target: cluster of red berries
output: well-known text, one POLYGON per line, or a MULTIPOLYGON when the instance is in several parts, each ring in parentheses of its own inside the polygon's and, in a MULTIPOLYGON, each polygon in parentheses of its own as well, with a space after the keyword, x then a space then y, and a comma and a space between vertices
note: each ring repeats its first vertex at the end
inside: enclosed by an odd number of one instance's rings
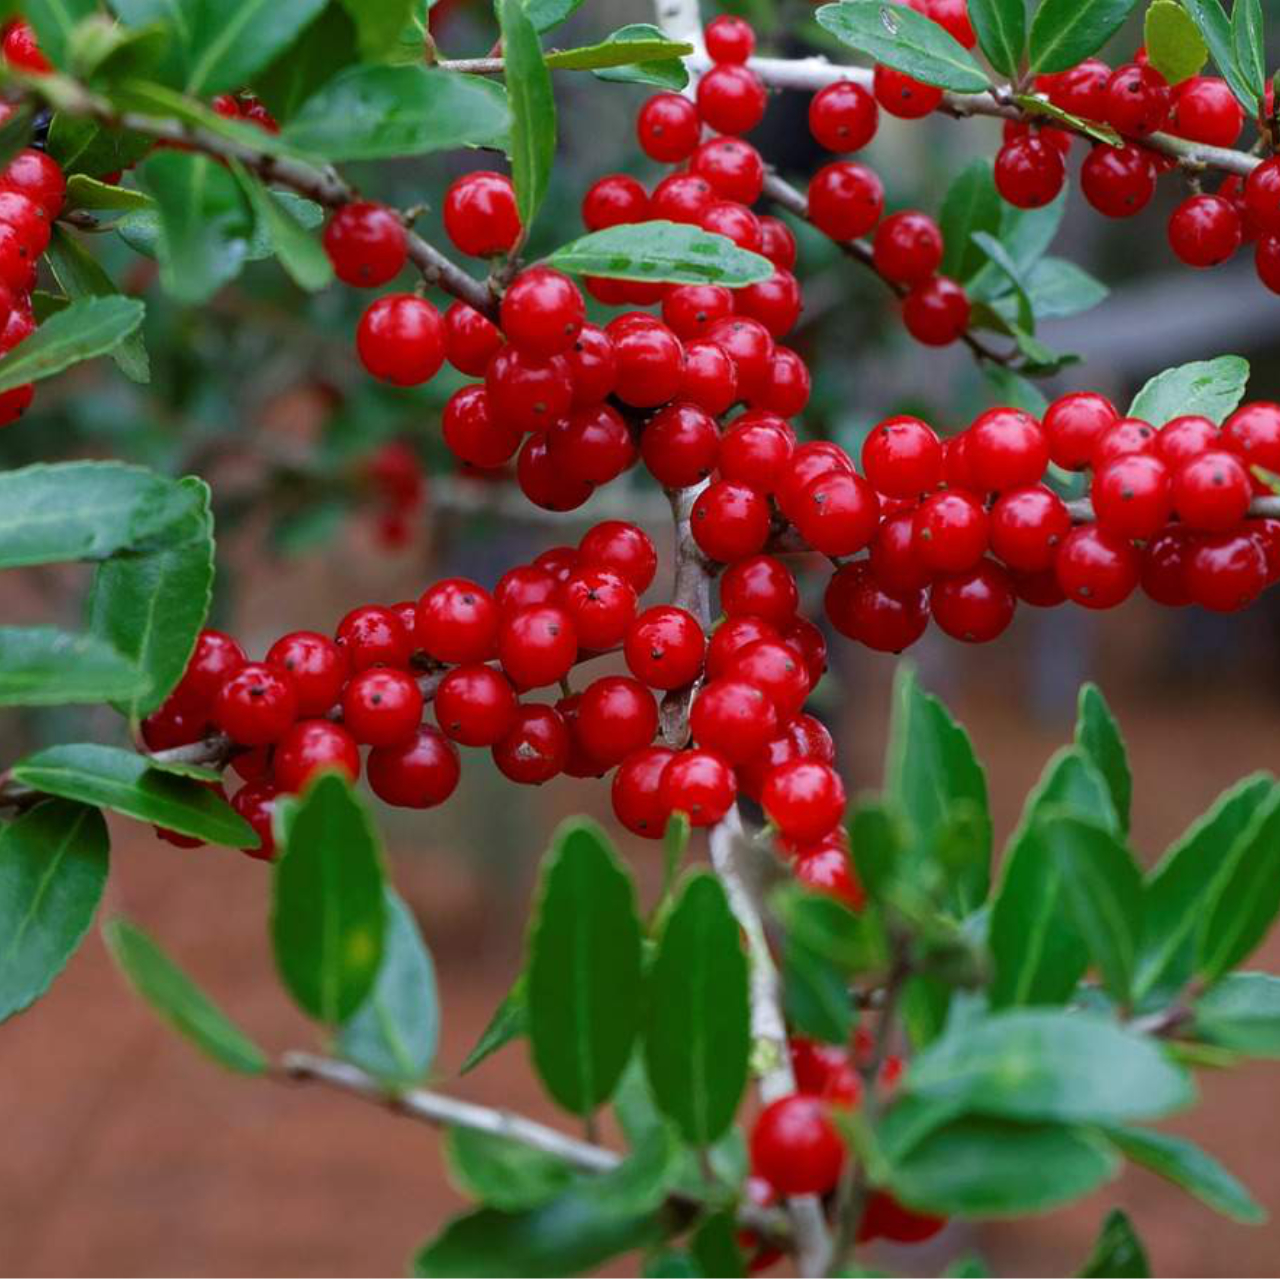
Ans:
POLYGON ((254 124, 269 133, 279 133, 279 125, 269 110, 255 95, 247 92, 237 94, 225 93, 217 95, 213 100, 211 105, 216 113, 226 118, 242 120, 254 124))
POLYGON ((39 75, 47 74, 54 69, 41 50, 34 29, 24 19, 16 18, 5 23, 0 32, 0 52, 8 65, 25 73, 39 75))

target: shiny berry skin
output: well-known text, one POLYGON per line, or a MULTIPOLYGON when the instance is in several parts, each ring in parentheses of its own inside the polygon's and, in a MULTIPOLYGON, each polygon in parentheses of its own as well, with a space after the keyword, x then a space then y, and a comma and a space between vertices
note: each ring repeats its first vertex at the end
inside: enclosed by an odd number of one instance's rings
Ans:
POLYGON ((595 488, 590 483, 576 478, 560 468, 552 454, 546 432, 535 432, 526 439, 517 461, 516 478, 522 493, 534 505, 546 510, 561 512, 574 510, 590 498, 595 488))
POLYGON ((643 611, 628 630, 624 645, 625 662, 634 676, 652 688, 675 689, 688 684, 698 675, 702 667, 706 641, 702 628, 692 614, 678 606, 658 605, 643 611))
POLYGON ((713 680, 726 676, 731 668, 734 656, 747 646, 763 639, 781 641, 781 634, 773 625, 754 615, 728 616, 716 627, 709 642, 706 655, 706 674, 708 679, 713 680))
POLYGON ((906 210, 887 216, 876 229, 873 244, 873 263, 880 275, 895 283, 913 285, 934 275, 941 263, 944 247, 940 230, 933 219, 918 211, 906 210))
POLYGON ((246 664, 247 657, 242 647, 230 636, 222 632, 206 628, 199 633, 194 649, 180 680, 170 697, 169 702, 187 712, 196 711, 207 713, 223 684, 246 664))
POLYGON ((913 531, 915 510, 912 506, 883 518, 871 544, 868 564, 876 581, 886 591, 899 594, 907 594, 928 586, 932 575, 928 567, 921 562, 916 552, 913 531))
POLYGON ((273 830, 274 813, 279 791, 272 781, 262 780, 248 783, 233 796, 230 802, 232 807, 250 826, 258 837, 260 845, 255 849, 242 849, 252 858, 267 861, 273 860, 276 851, 273 830))
POLYGON ((723 286, 711 284, 675 285, 666 294, 662 303, 662 320, 684 342, 704 337, 713 323, 734 313, 734 294, 723 286))
POLYGON ((818 761, 801 759, 782 765, 766 777, 761 797, 761 804, 770 820, 786 839, 802 844, 819 839, 839 823, 844 814, 846 799, 843 783, 830 765, 818 761))
POLYGON ((1099 439, 1120 417, 1111 401, 1096 393, 1080 392, 1066 395, 1054 401, 1045 412, 1043 426, 1048 436, 1051 461, 1067 470, 1082 470, 1090 464, 1099 439))
POLYGON ((488 318, 461 301, 455 301, 446 311, 444 316, 446 357, 451 364, 461 372, 473 377, 483 377, 491 359, 504 343, 502 333, 488 318))
MULTIPOLYGON (((1256 465, 1280 475, 1280 405, 1273 402, 1254 402, 1242 406, 1227 418, 1222 427, 1222 446, 1237 454, 1247 467, 1256 465)), ((1262 480, 1253 478, 1254 492, 1265 493, 1270 492, 1262 480)))
POLYGON ((632 224, 646 220, 649 212, 649 197, 643 185, 635 178, 625 174, 612 174, 598 179, 587 191, 582 202, 582 218, 587 231, 597 231, 616 225, 632 224))
POLYGON ((373 749, 367 758, 367 776, 370 787, 379 798, 393 806, 418 809, 435 807, 447 800, 456 788, 461 772, 457 749, 436 727, 420 726, 401 742, 373 749))
POLYGON ((839 153, 858 151, 871 141, 877 129, 879 111, 875 98, 862 86, 852 81, 838 81, 819 90, 810 101, 808 114, 809 128, 815 140, 825 149, 839 153))
POLYGON ((718 468, 723 479, 739 481, 766 495, 773 493, 781 471, 790 458, 794 449, 794 435, 784 420, 766 415, 753 415, 744 419, 735 419, 719 442, 718 468))
POLYGON ((372 376, 399 386, 418 385, 431 379, 442 365, 445 355, 445 327, 439 312, 430 302, 410 294, 391 294, 378 299, 367 308, 361 319, 357 332, 357 349, 362 363, 372 376))
POLYGON ((515 566, 506 572, 495 586, 493 597, 501 613, 511 613, 530 606, 557 602, 561 584, 553 574, 533 565, 515 566))
POLYGON ((795 616, 799 603, 799 594, 795 577, 785 564, 773 556, 757 555, 736 561, 721 576, 720 589, 721 608, 729 618, 755 617, 779 629, 787 626, 795 616))
POLYGON ((1072 529, 1060 546, 1054 568, 1060 584, 1069 599, 1088 608, 1105 609, 1114 607, 1124 601, 1138 584, 1141 574, 1141 558, 1130 542, 1089 524, 1072 529))
POLYGON ((770 531, 770 513, 768 500, 744 483, 723 480, 711 484, 700 493, 693 506, 690 526, 694 539, 703 552, 712 560, 729 564, 760 552, 768 539, 770 531))
POLYGON ((649 408, 664 404, 673 398, 679 389, 683 373, 683 352, 679 339, 664 325, 657 321, 623 328, 614 321, 606 330, 614 345, 617 364, 615 394, 625 403, 637 408, 649 408))
POLYGON ((40 49, 36 34, 29 23, 19 18, 7 25, 3 36, 3 54, 5 61, 12 66, 29 73, 39 75, 51 72, 53 67, 40 49))
POLYGON ((1232 443, 1211 419, 1198 415, 1184 415, 1166 422, 1153 441, 1153 452, 1169 467, 1175 469, 1183 463, 1207 451, 1222 448, 1232 449, 1232 443))
POLYGON ((812 384, 807 366, 802 358, 791 349, 780 344, 775 348, 766 379, 751 390, 750 403, 752 408, 790 417, 800 414, 807 405, 811 394, 812 384))
POLYGON ((931 1238, 944 1228, 947 1218, 918 1213, 903 1206, 888 1193, 883 1191, 874 1191, 869 1195, 864 1220, 859 1229, 858 1240, 862 1242, 879 1237, 902 1244, 918 1244, 931 1238))
POLYGON ((846 1153, 845 1144, 828 1115, 824 1101, 804 1094, 796 1094, 775 1100, 762 1111, 756 1120, 750 1135, 751 1168, 783 1196, 822 1195, 832 1190, 838 1182, 846 1153))
POLYGON ((502 773, 513 781, 525 785, 539 785, 563 772, 570 753, 570 734, 562 716, 551 707, 544 704, 525 704, 519 708, 514 725, 505 737, 492 748, 493 759, 502 773))
POLYGON ((518 451, 523 439, 522 433, 492 413, 488 394, 483 385, 473 384, 457 390, 446 403, 441 419, 443 439, 450 450, 459 460, 481 469, 496 469, 508 462, 518 451))
POLYGON ((996 187, 1002 197, 1015 207, 1027 209, 1038 208, 1048 204, 1059 194, 1065 181, 1065 169, 1061 150, 1036 133, 1028 133, 1005 143, 996 156, 994 174, 996 187))
POLYGON ((357 741, 374 746, 392 746, 407 739, 421 722, 424 700, 416 681, 404 671, 387 668, 370 668, 356 674, 347 684, 342 697, 343 722, 357 741))
POLYGON ((351 610, 341 621, 335 633, 335 643, 345 656, 347 668, 352 672, 379 665, 402 667, 408 665, 415 644, 399 616, 391 609, 370 605, 351 610))
POLYGON ((1148 153, 1130 143, 1119 149, 1106 144, 1097 144, 1092 148, 1081 169, 1080 179, 1081 189, 1090 205, 1106 216, 1117 218, 1130 217, 1140 212, 1150 200, 1155 188, 1156 173, 1148 153))
POLYGON ((652 475, 663 485, 670 488, 688 487, 707 477, 715 467, 718 455, 720 438, 715 420, 705 411, 690 403, 677 402, 660 411, 645 427, 640 446, 641 456, 652 475))
POLYGON ((1280 294, 1280 237, 1267 235, 1258 238, 1255 248, 1255 271, 1261 284, 1271 292, 1280 294))
POLYGON ((1016 598, 1011 578, 1006 570, 994 561, 984 558, 976 566, 959 574, 943 576, 935 580, 931 591, 930 604, 933 619, 941 630, 956 639, 972 643, 986 643, 998 637, 1011 622, 1016 606, 1016 598))
POLYGON ((545 605, 529 608, 503 617, 498 634, 498 657, 506 673, 518 688, 529 689, 555 684, 567 674, 577 658, 578 640, 569 612, 557 606, 545 605))
POLYGON ((1009 408, 995 408, 985 412, 976 419, 969 430, 968 462, 977 485, 984 490, 1002 491, 1038 483, 1049 464, 1049 442, 1043 427, 1035 418, 1021 410, 1009 408))
POLYGON ((649 839, 660 839, 664 834, 668 813, 661 796, 661 778, 668 764, 677 753, 665 746, 649 746, 633 752, 624 759, 614 775, 611 786, 611 799, 614 812, 620 822, 633 833, 649 839))
POLYGON ((706 210, 715 199, 715 194, 710 184, 704 179, 696 175, 687 173, 675 173, 662 180, 655 188, 651 196, 650 217, 687 224, 698 224, 706 210))
POLYGON ((550 268, 536 267, 523 271, 512 283, 503 297, 500 310, 500 323, 505 336, 516 348, 537 358, 546 359, 564 352, 572 346, 585 320, 585 306, 580 292, 567 276, 550 268))
POLYGON ((908 498, 936 488, 943 479, 942 446, 936 433, 920 419, 908 416, 898 416, 884 420, 869 433, 864 442, 861 455, 862 467, 867 479, 878 493, 891 497, 908 498))
POLYGON ((592 567, 613 570, 628 580, 638 595, 647 590, 656 575, 657 563, 656 549, 648 534, 634 524, 622 521, 606 521, 596 525, 585 534, 578 549, 578 562, 583 568, 592 567))
POLYGON ((298 631, 287 634, 275 642, 267 652, 266 663, 289 672, 293 680, 297 698, 297 714, 301 717, 320 717, 337 704, 349 670, 347 654, 333 641, 317 632, 298 631))
POLYGON ((1210 145, 1230 148, 1234 146, 1243 127, 1244 115, 1242 108, 1225 80, 1209 76, 1194 76, 1176 87, 1170 129, 1179 136, 1210 145))
POLYGON ((879 220, 884 208, 884 190, 879 176, 871 169, 855 162, 837 161, 822 168, 811 179, 808 190, 808 216, 815 226, 834 240, 843 241, 855 239, 869 232, 879 220))
POLYGON ((660 787, 661 802, 668 813, 684 812, 694 828, 713 826, 723 818, 733 803, 737 790, 733 770, 729 762, 715 752, 702 749, 691 749, 678 752, 663 771, 660 787))
POLYGON ((309 719, 296 722, 276 746, 272 763, 274 780, 280 790, 291 793, 300 793, 317 773, 336 770, 354 782, 360 774, 360 756, 355 737, 342 726, 323 719, 309 719))
POLYGON ((774 339, 784 337, 795 325, 802 310, 802 297, 798 280, 789 270, 777 270, 769 280, 747 286, 737 291, 735 303, 737 314, 755 319, 765 326, 774 339))
POLYGON ((1242 223, 1234 204, 1221 196, 1200 194, 1189 197, 1176 208, 1168 224, 1169 241, 1175 255, 1185 264, 1197 268, 1216 266, 1229 259, 1240 246, 1242 239, 1242 223))
POLYGON ((611 767, 635 751, 649 745, 657 732, 658 724, 657 704, 651 691, 637 680, 622 676, 606 676, 594 681, 584 689, 578 704, 577 731, 579 739, 591 757, 602 766, 611 767))
POLYGON ((1131 63, 1116 69, 1108 83, 1106 104, 1107 120, 1118 131, 1129 136, 1142 137, 1163 128, 1172 106, 1172 93, 1167 81, 1153 66, 1131 63))
POLYGON ((959 43, 968 49, 972 49, 978 41, 969 18, 967 0, 928 0, 924 12, 929 18, 942 27, 959 43))
POLYGON ((914 286, 903 300, 903 322, 908 331, 917 341, 929 346, 945 346, 958 339, 968 327, 970 312, 970 302, 963 287, 948 277, 939 275, 914 286))
POLYGON ((943 92, 940 88, 922 83, 901 72, 882 64, 876 64, 873 78, 873 90, 876 102, 891 115, 904 119, 919 119, 931 113, 942 102, 943 92))
POLYGON ((251 663, 243 666, 220 686, 212 705, 212 719, 219 729, 235 742, 248 747, 278 742, 293 724, 297 713, 297 696, 292 677, 285 672, 263 663, 251 663))
MULTIPOLYGON (((852 870, 847 852, 837 844, 820 841, 799 850, 792 867, 797 881, 808 889, 831 896, 841 901, 852 910, 859 911, 865 906, 865 895, 852 870)), ((851 1069, 843 1072, 823 1094, 830 1099, 838 1099, 848 1105, 855 1105, 861 1094, 861 1079, 851 1069)))
POLYGON ((1245 180, 1244 191, 1244 200, 1249 220, 1258 231, 1267 236, 1280 235, 1280 159, 1273 155, 1254 168, 1245 180))
POLYGON ((934 573, 961 573, 977 565, 987 549, 989 537, 989 518, 981 503, 968 492, 948 490, 931 496, 921 503, 914 516, 913 529, 914 550, 921 564, 934 573))
POLYGON ((376 287, 387 283, 399 273, 407 259, 407 242, 404 226, 394 211, 382 205, 365 201, 354 201, 340 207, 329 220, 323 235, 323 245, 338 278, 345 283, 358 287, 376 287))
POLYGON ((42 211, 47 221, 52 222, 62 210, 66 189, 66 177, 58 163, 45 152, 32 148, 25 148, 16 155, 0 173, 0 190, 19 192, 31 199, 42 211))
POLYGON ((698 146, 701 132, 697 109, 691 101, 676 93, 660 93, 646 100, 637 116, 636 131, 640 147, 649 158, 662 163, 678 163, 689 158, 698 146))
POLYGON ((509 252, 519 240, 522 230, 511 180, 504 175, 487 171, 476 171, 458 178, 448 189, 443 206, 444 225, 450 240, 459 251, 472 256, 485 257, 509 252))
POLYGON ((1006 144, 1028 136, 1036 136, 1058 151, 1064 162, 1070 154, 1073 135, 1070 131, 1050 126, 1039 126, 1010 119, 1005 121, 1002 127, 1002 141, 1006 144))
POLYGON ((1185 584, 1193 603, 1215 612, 1233 612, 1250 604, 1267 584, 1267 556, 1256 538, 1245 532, 1233 532, 1198 538, 1192 543, 1185 567, 1185 584))
POLYGON ((761 750, 778 730, 777 716, 773 703, 759 688, 742 680, 727 678, 710 681, 700 690, 693 703, 690 714, 690 728, 694 739, 700 746, 717 752, 732 764, 744 763, 761 750))
POLYGON ((790 519, 794 519, 794 513, 800 509, 806 490, 815 478, 833 471, 854 474, 853 464, 848 455, 839 445, 829 441, 809 441, 795 448, 791 458, 782 473, 775 492, 780 510, 790 519))
POLYGON ((584 649, 598 652, 612 649, 620 645, 636 613, 637 595, 631 583, 619 572, 605 568, 585 566, 576 570, 561 588, 560 599, 562 606, 571 619, 578 643, 584 649))
POLYGON ((745 205, 733 200, 714 200, 709 204, 699 221, 700 228, 709 232, 725 236, 740 248, 750 252, 757 252, 762 242, 758 219, 745 205))
POLYGON ((578 566, 580 557, 578 549, 568 546, 556 546, 539 553, 532 561, 533 566, 552 574, 559 583, 563 585, 578 566))
POLYGON ((716 65, 700 79, 696 94, 697 110, 703 122, 717 133, 732 135, 744 134, 755 128, 763 117, 766 105, 766 92, 758 77, 744 66, 732 63, 716 65))
POLYGON ((505 736, 514 723, 518 707, 517 698, 508 680, 499 672, 484 664, 468 664, 451 669, 442 679, 434 697, 434 713, 441 730, 452 740, 471 747, 492 746, 505 736))
POLYGON ((1165 463, 1153 455, 1138 453, 1112 459, 1096 471, 1090 493, 1097 522, 1101 528, 1120 537, 1142 539, 1153 537, 1167 523, 1172 507, 1170 475, 1165 463))
POLYGON ((788 226, 778 218, 771 215, 761 215, 759 219, 762 237, 761 253, 779 268, 791 270, 796 266, 798 247, 794 234, 788 226))
POLYGON ((858 562, 841 567, 833 576, 824 596, 824 609, 833 626, 842 634, 880 652, 901 652, 919 639, 927 628, 929 617, 929 598, 927 592, 919 589, 903 592, 892 592, 882 587, 866 563, 858 562))
POLYGON ((209 728, 208 718, 209 708, 207 704, 199 707, 181 705, 172 695, 159 709, 143 719, 140 726, 143 742, 149 751, 162 751, 196 742, 204 737, 209 728))
POLYGON ((1200 537, 1180 525, 1170 525, 1147 543, 1142 552, 1140 581, 1143 592, 1151 599, 1167 607, 1184 607, 1192 603, 1186 580, 1186 565, 1193 548, 1200 537))
POLYGON ((678 395, 681 400, 689 402, 713 416, 718 416, 728 410, 738 398, 738 382, 736 365, 732 358, 722 347, 709 341, 695 340, 684 345, 684 369, 678 395))
POLYGON ((594 406, 611 394, 616 380, 617 364, 612 342, 602 328, 586 322, 582 326, 573 343, 564 353, 563 358, 568 367, 572 383, 572 406, 577 409, 594 406))
POLYGON ((499 622, 499 610, 493 597, 479 585, 467 579, 451 578, 437 583, 423 594, 417 605, 417 643, 436 661, 451 663, 471 663, 487 661, 495 655, 499 622))
POLYGON ((1153 452, 1156 446, 1157 433, 1150 423, 1134 418, 1120 418, 1104 431, 1095 444, 1091 464, 1096 471, 1109 460, 1130 454, 1153 452))
POLYGON ((485 386, 489 399, 490 412, 509 427, 525 432, 544 430, 570 410, 573 394, 569 365, 564 357, 556 356, 544 360, 504 346, 493 357, 486 373, 485 386))
POLYGON ((772 701, 781 723, 786 723, 800 711, 810 690, 808 668, 802 656, 791 646, 784 642, 765 639, 743 647, 734 654, 727 673, 729 677, 750 683, 768 695, 772 701))
POLYGON ((704 178, 721 199, 740 202, 749 206, 759 199, 763 187, 764 167, 760 154, 755 147, 739 138, 729 137, 718 137, 701 144, 693 154, 689 167, 691 172, 704 178))
POLYGON ((992 553, 1012 569, 1027 573, 1042 572, 1053 567, 1058 546, 1070 530, 1071 518, 1065 503, 1052 490, 1040 485, 1006 491, 992 507, 989 516, 989 539, 992 553))
POLYGON ((595 486, 608 483, 630 467, 636 459, 637 452, 629 429, 619 413, 608 404, 598 403, 590 407, 577 410, 553 424, 547 432, 547 445, 552 463, 570 480, 595 486))
POLYGON ((862 476, 833 471, 817 478, 808 486, 792 519, 804 539, 814 550, 829 556, 853 555, 868 545, 876 531, 880 513, 880 504, 874 489, 862 476))
MULTIPOLYGON (((805 665, 811 687, 815 687, 828 669, 828 649, 825 634, 818 625, 806 617, 796 616, 783 629, 783 640, 799 653, 805 665)), ((798 721, 793 721, 790 729, 795 730, 798 721)), ((808 716, 799 718, 810 722, 813 718, 808 716)), ((1280 545, 1276 549, 1280 554, 1280 545)))
POLYGON ((1173 473, 1172 490, 1173 506, 1181 520, 1194 529, 1210 532, 1227 532, 1246 516, 1252 493, 1252 485, 1248 471, 1235 455, 1220 449, 1206 452, 1184 463, 1173 473))
POLYGON ((775 348, 773 338, 769 331, 760 321, 747 316, 734 315, 717 321, 708 328, 707 340, 720 346, 733 358, 737 374, 738 388, 750 398, 768 379, 775 348))
POLYGON ((720 14, 704 28, 704 38, 708 55, 714 63, 744 63, 753 55, 755 47, 755 36, 751 26, 745 19, 729 14, 720 14))
POLYGON ((1051 77, 1048 92, 1050 101, 1064 111, 1091 120, 1100 121, 1106 119, 1108 87, 1112 69, 1098 58, 1088 58, 1075 66, 1051 77))

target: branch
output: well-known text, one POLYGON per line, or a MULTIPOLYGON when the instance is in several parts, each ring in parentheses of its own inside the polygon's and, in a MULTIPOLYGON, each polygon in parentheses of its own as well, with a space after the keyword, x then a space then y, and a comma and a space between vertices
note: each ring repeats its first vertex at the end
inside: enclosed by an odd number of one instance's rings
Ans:
MULTIPOLYGON (((1280 518, 1280 496, 1257 496, 1252 499, 1248 511, 1249 516, 1257 518, 1280 518)), ((1065 504, 1071 516, 1073 523, 1080 524, 1092 523, 1096 518, 1091 499, 1086 497, 1070 501, 1065 504)))

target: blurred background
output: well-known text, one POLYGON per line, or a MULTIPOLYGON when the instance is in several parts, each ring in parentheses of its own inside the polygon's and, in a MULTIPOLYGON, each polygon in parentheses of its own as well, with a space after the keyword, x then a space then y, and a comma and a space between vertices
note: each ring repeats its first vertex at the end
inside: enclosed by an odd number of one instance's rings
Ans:
MULTIPOLYGON (((205 309, 180 311, 155 288, 153 264, 105 234, 90 245, 147 304, 152 383, 136 387, 104 361, 42 385, 30 415, 0 435, 0 467, 85 455, 118 457, 177 474, 197 472, 213 483, 220 540, 214 624, 234 632, 254 657, 291 628, 330 630, 352 606, 414 597, 438 577, 462 573, 490 586, 504 569, 621 512, 664 531, 662 495, 634 474, 566 518, 532 514, 508 482, 457 476, 438 438, 439 406, 460 381, 448 371, 418 392, 376 387, 357 365, 352 334, 365 298, 340 286, 308 299, 272 263, 257 264, 205 309), (425 491, 388 507, 385 471, 406 450, 426 468, 425 491)), ((0 1035, 0 1272, 42 1275, 402 1275, 411 1250, 460 1208, 433 1133, 342 1096, 229 1077, 190 1051, 125 990, 92 936, 47 996, 0 1035)), ((997 643, 973 650, 930 632, 912 653, 925 678, 967 725, 986 764, 1000 843, 1049 753, 1069 736, 1079 681, 1096 679, 1121 718, 1135 775, 1134 838, 1150 862, 1221 789, 1249 770, 1280 767, 1280 591, 1228 619, 1134 600, 1108 616, 1025 607, 997 643)), ((500 779, 485 752, 470 752, 459 792, 439 811, 379 811, 399 887, 417 914, 437 964, 445 1022, 438 1081, 461 1094, 558 1121, 531 1078, 523 1043, 513 1044, 460 1082, 456 1070, 518 970, 534 867, 558 818, 586 810, 611 824, 607 785, 569 780, 522 790, 500 779)), ((1086 267, 1114 290, 1094 311, 1041 326, 1043 340, 1084 360, 1043 384, 1047 396, 1088 387, 1123 406, 1150 375, 1183 361, 1235 351, 1253 362, 1250 398, 1280 398, 1280 299, 1262 290, 1246 257, 1208 273, 1175 265, 1163 225, 1184 189, 1175 174, 1131 224, 1103 220, 1072 190, 1054 252, 1086 267)), ((266 868, 227 849, 178 851, 136 825, 116 820, 107 909, 136 917, 262 1042, 276 1050, 315 1043, 274 980, 266 935, 266 868)), ((881 283, 812 236, 801 237, 806 310, 793 342, 816 372, 804 429, 857 447, 867 427, 893 411, 914 410, 947 432, 999 399, 961 346, 938 353, 911 344, 881 283)), ((1161 1275, 1275 1275, 1280 1227, 1237 1227, 1141 1171, 1068 1211, 1014 1225, 954 1226, 924 1249, 881 1255, 890 1270, 935 1275, 953 1255, 978 1250, 999 1275, 1070 1275, 1112 1203, 1129 1209, 1161 1275)), ((647 89, 560 76, 560 166, 532 246, 537 251, 576 235, 580 195, 597 175, 618 169, 657 178, 633 145, 632 118, 647 89)), ((1203 1079, 1203 1106, 1173 1124, 1223 1159, 1280 1215, 1276 1074, 1261 1066, 1203 1079)), ((970 157, 994 154, 1000 127, 992 121, 906 123, 886 118, 865 157, 884 178, 890 206, 936 210, 949 181, 970 157)), ((832 671, 815 701, 838 738, 851 792, 878 787, 894 660, 832 638, 832 671)), ((7 622, 78 622, 87 579, 77 568, 8 573, 0 586, 0 616, 7 622)), ((50 741, 121 738, 117 716, 58 710, 0 715, 0 766, 50 741)), ((434 204, 456 173, 495 162, 480 155, 351 170, 366 192, 399 205, 434 204)), ((755 141, 783 173, 801 181, 821 163, 805 128, 806 96, 776 95, 755 141)), ((445 56, 483 54, 493 37, 486 9, 469 0, 441 0, 431 26, 445 56)), ((764 52, 812 52, 811 9, 756 0, 764 52)), ((567 48, 652 14, 633 0, 592 0, 550 43, 567 48)), ((660 851, 619 831, 618 839, 653 900, 660 851)), ((826 576, 813 565, 803 584, 816 606, 826 576)), ((1259 956, 1260 967, 1277 968, 1280 939, 1259 956)), ((1117 59, 1137 46, 1134 30, 1114 44, 1117 59)), ((428 207, 423 233, 438 233, 437 209, 428 207)))

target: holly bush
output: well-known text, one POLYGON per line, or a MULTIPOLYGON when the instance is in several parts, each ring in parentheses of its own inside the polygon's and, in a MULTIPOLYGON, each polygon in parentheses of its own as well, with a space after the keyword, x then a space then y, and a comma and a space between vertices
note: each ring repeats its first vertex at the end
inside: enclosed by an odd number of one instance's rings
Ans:
MULTIPOLYGON (((1252 245, 1260 287, 1280 292, 1280 133, 1256 0, 1151 0, 1138 54, 1113 68, 1100 54, 1132 39, 1130 0, 856 0, 708 22, 685 0, 570 48, 555 43, 582 0, 501 0, 465 30, 479 56, 448 57, 420 0, 36 0, 6 4, 0 84, 0 360, 0 569, 88 563, 83 627, 0 626, 0 706, 33 709, 42 743, 0 776, 0 1020, 42 996, 93 924, 109 871, 108 810, 180 848, 221 844, 269 864, 269 934, 282 987, 320 1031, 316 1050, 269 1054, 128 918, 103 921, 109 951, 137 993, 209 1058, 234 1073, 339 1089, 441 1129, 452 1174, 477 1204, 413 1254, 414 1275, 562 1275, 639 1252, 646 1275, 739 1275, 787 1260, 802 1274, 864 1274, 864 1244, 929 1240, 950 1220, 1036 1215, 1096 1190, 1135 1162, 1243 1224, 1263 1210, 1215 1156, 1152 1125, 1195 1102, 1195 1073, 1280 1054, 1280 978, 1243 969, 1280 911, 1280 784, 1260 772, 1231 787, 1153 863, 1131 846, 1131 771, 1121 731, 1096 685, 1081 689, 1074 738, 1050 759, 997 856, 984 773, 964 729, 905 663, 898 668, 881 792, 847 798, 830 734, 808 700, 826 672, 828 637, 899 654, 933 626, 960 644, 996 641, 1020 607, 1113 609, 1138 590, 1163 606, 1237 612, 1280 578, 1280 404, 1245 400, 1248 364, 1230 354, 1156 371, 1123 413, 1084 381, 1049 403, 1035 383, 1077 363, 1037 334, 1038 323, 1100 305, 1106 286, 1051 249, 1066 199, 1066 158, 1081 150, 1080 193, 1103 217, 1140 219, 1159 181, 1190 186, 1167 225, 1172 255, 1203 270, 1252 245), (371 802, 428 810, 449 800, 469 752, 486 749, 510 784, 606 777, 619 824, 663 846, 661 890, 647 902, 606 830, 579 817, 550 834, 519 976, 463 1067, 522 1050, 548 1096, 586 1135, 455 1097, 434 1067, 441 1011, 429 949, 389 876, 371 802), (221 529, 268 505, 277 548, 322 542, 355 504, 372 504, 382 545, 399 547, 425 507, 564 514, 591 503, 587 532, 481 583, 453 576, 400 603, 353 605, 332 631, 286 630, 257 660, 210 620, 221 529), (961 344, 980 370, 984 407, 962 431, 896 412, 851 440, 826 435, 850 319, 811 335, 798 327, 805 289, 828 287, 847 261, 893 295, 892 324, 925 348, 961 344), (249 494, 220 494, 201 478, 225 445, 224 405, 283 342, 351 347, 362 374, 319 384, 325 431, 312 451, 259 449, 249 494), (894 207, 861 152, 884 122, 938 115, 1002 122, 997 154, 959 164, 935 212, 894 207), (556 109, 565 80, 607 132, 619 83, 646 86, 627 167, 576 188, 557 158, 592 143, 592 122, 556 109), (103 355, 117 366, 93 391, 54 396, 61 462, 26 417, 39 383, 103 355), (753 144, 771 95, 807 97, 808 143, 768 158, 753 144), (111 709, 77 742, 65 707, 111 709), (389 162, 408 158, 434 177, 425 191, 389 162), (583 235, 562 225, 580 199, 583 235)), ((1080 1275, 1147 1274, 1134 1225, 1115 1212, 1080 1275)), ((978 1259, 956 1258, 948 1274, 984 1274, 978 1259)))

